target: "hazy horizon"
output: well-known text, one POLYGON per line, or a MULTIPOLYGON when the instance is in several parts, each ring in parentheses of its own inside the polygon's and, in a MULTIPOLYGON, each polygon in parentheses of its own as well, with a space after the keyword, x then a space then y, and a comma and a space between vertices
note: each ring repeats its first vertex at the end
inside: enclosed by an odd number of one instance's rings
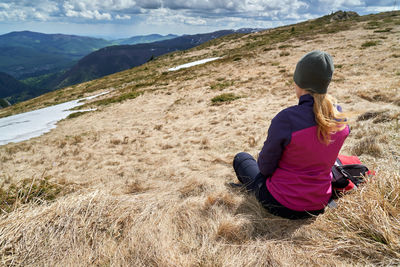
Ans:
MULTIPOLYGON (((126 39, 134 37, 144 36, 155 35, 159 35, 163 36, 172 35, 180 36, 187 35, 191 35, 207 33, 216 32, 214 31, 209 31, 187 34, 176 34, 172 33, 162 34, 154 32, 152 33, 141 34, 129 36, 115 37, 110 36, 106 35, 88 35, 64 33, 59 32, 49 33, 42 32, 31 30, 26 29, 24 30, 19 30, 2 33, 0 31, 0 36, 8 34, 14 32, 22 32, 26 31, 44 34, 48 34, 50 35, 54 34, 71 35, 84 37, 88 37, 104 39, 110 41, 122 39, 126 39)), ((242 28, 235 29, 231 29, 225 28, 227 29, 220 29, 215 31, 226 30, 235 30, 244 29, 242 28)))

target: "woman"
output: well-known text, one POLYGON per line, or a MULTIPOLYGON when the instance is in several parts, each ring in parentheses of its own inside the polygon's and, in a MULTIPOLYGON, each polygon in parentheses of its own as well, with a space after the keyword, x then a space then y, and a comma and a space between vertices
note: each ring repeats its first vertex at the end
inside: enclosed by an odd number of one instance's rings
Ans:
POLYGON ((339 106, 334 105, 332 98, 326 94, 334 69, 332 58, 329 54, 319 51, 312 51, 301 58, 297 64, 294 75, 295 92, 299 100, 299 104, 285 109, 278 113, 271 122, 267 138, 256 162, 252 156, 243 152, 236 155, 233 164, 237 176, 240 182, 244 184, 248 190, 254 192, 257 198, 270 213, 283 217, 293 219, 305 218, 323 213, 331 197, 332 192, 331 179, 331 169, 345 140, 349 133, 349 128, 339 106))

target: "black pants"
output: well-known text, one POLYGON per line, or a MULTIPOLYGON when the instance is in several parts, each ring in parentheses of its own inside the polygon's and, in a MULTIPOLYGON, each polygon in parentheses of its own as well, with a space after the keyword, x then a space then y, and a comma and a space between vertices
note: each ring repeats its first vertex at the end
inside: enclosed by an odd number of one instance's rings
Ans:
POLYGON ((236 155, 233 162, 233 166, 239 181, 246 186, 247 190, 255 194, 256 198, 260 201, 264 208, 265 208, 271 213, 278 216, 291 219, 301 219, 311 217, 311 215, 317 215, 323 213, 324 209, 320 210, 310 211, 297 211, 287 208, 278 202, 270 193, 267 188, 266 183, 266 177, 260 173, 256 160, 249 154, 244 152, 241 152, 236 155))

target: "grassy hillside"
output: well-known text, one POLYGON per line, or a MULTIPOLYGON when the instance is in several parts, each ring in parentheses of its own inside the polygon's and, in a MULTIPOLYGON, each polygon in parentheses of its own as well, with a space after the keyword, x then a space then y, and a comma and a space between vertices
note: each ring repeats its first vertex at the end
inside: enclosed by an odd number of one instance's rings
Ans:
MULTIPOLYGON (((24 101, 28 99, 32 99, 33 98, 51 91, 51 89, 45 89, 49 87, 43 87, 43 82, 36 78, 31 78, 29 82, 22 82, 7 74, 0 71, 0 98, 4 98, 12 104, 24 101)), ((52 77, 57 76, 57 74, 49 74, 45 76, 49 79, 52 77)))
POLYGON ((107 90, 112 92, 86 105, 99 109, 60 122, 57 128, 42 136, 25 142, 0 146, 0 263, 4 265, 52 265, 197 266, 286 266, 311 265, 325 266, 362 265, 400 265, 400 163, 400 68, 400 11, 360 17, 349 21, 330 22, 330 16, 315 20, 247 35, 233 35, 214 40, 191 50, 165 55, 140 67, 53 92, 0 111, 1 116, 34 109, 107 90), (326 213, 315 218, 295 222, 270 215, 250 195, 227 188, 226 183, 236 180, 231 164, 236 152, 246 151, 256 156, 264 142, 270 121, 282 108, 297 104, 292 79, 295 64, 303 54, 315 49, 327 51, 333 56, 336 69, 329 90, 348 113, 351 133, 340 153, 358 155, 365 164, 376 171, 376 176, 357 190, 338 200, 338 209, 327 209, 326 213), (213 56, 222 56, 220 60, 174 72, 167 71, 170 67, 213 56))
POLYGON ((34 91, 34 88, 28 86, 23 83, 20 82, 13 77, 5 73, 0 72, 0 98, 5 98, 10 96, 14 94, 22 94, 25 92, 34 91))
MULTIPOLYGON (((177 50, 182 51, 199 45, 213 39, 234 33, 234 30, 222 30, 217 32, 193 35, 186 35, 171 39, 151 43, 147 43, 132 45, 117 45, 104 48, 89 54, 83 58, 75 65, 56 80, 57 84, 56 88, 60 88, 92 80, 141 65, 161 55, 177 50)), ((247 29, 249 32, 253 29, 247 29)))
POLYGON ((0 98, 0 109, 6 107, 10 106, 11 105, 7 100, 0 98))

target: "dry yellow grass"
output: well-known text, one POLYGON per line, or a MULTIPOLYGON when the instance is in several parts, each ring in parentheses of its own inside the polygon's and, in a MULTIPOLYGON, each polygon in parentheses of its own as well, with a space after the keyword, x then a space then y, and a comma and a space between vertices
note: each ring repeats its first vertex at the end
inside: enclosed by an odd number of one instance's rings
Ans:
MULTIPOLYGON (((351 30, 328 34, 320 34, 306 40, 293 38, 284 43, 251 47, 239 59, 230 56, 230 51, 266 34, 259 33, 183 53, 182 58, 174 60, 167 56, 146 66, 166 79, 143 87, 145 93, 134 99, 102 107, 98 111, 60 122, 57 128, 42 136, 25 142, 0 146, 0 180, 4 185, 28 178, 51 177, 51 181, 61 184, 75 184, 76 191, 41 204, 28 203, 11 212, 0 215, 0 264, 7 265, 85 266, 89 265, 138 266, 276 266, 318 265, 323 266, 363 265, 400 265, 400 165, 399 96, 400 80, 398 75, 400 59, 391 55, 400 53, 399 37, 400 33, 399 16, 392 16, 392 31, 377 34, 365 27, 366 22, 355 22, 351 30), (231 165, 234 154, 243 150, 257 155, 265 139, 270 120, 284 107, 297 104, 290 79, 297 61, 305 52, 319 48, 332 54, 337 65, 330 91, 349 114, 352 131, 342 150, 343 154, 359 153, 361 160, 378 173, 358 190, 338 200, 339 209, 328 209, 325 214, 307 220, 291 221, 268 214, 253 197, 228 188, 225 184, 236 179, 231 165), (160 74, 180 60, 196 57, 208 57, 218 49, 222 55, 226 51, 224 59, 171 74, 160 74), (211 99, 223 93, 233 93, 244 97, 218 106, 212 105, 211 99), (374 37, 384 40, 377 45, 363 49, 360 45, 374 37), (290 55, 280 56, 286 50, 290 55)), ((133 69, 92 82, 92 86, 106 90, 112 81, 115 95, 136 83, 137 72, 133 69)))

